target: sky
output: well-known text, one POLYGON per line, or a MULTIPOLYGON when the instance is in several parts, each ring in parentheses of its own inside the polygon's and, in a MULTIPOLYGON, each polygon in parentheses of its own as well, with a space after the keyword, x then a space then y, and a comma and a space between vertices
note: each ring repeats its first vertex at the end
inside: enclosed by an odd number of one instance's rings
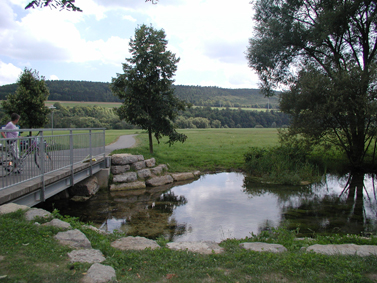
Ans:
POLYGON ((109 82, 118 73, 122 73, 122 63, 131 56, 129 52, 129 40, 134 37, 135 29, 142 24, 151 25, 156 29, 165 31, 168 47, 180 59, 175 77, 175 84, 184 85, 215 86, 225 88, 258 88, 258 78, 255 72, 248 67, 246 56, 248 41, 252 36, 253 30, 252 22, 253 10, 249 0, 220 1, 216 0, 161 0, 155 5, 143 0, 76 0, 76 4, 83 12, 60 11, 59 9, 41 8, 24 10, 28 0, 0 0, 0 85, 15 83, 25 68, 36 70, 47 80, 73 80, 103 82, 109 82))

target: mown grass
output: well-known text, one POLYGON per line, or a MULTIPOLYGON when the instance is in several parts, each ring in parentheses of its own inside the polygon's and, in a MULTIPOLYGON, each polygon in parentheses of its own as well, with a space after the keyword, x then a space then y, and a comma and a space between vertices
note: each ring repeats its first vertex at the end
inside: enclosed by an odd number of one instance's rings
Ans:
POLYGON ((146 133, 142 133, 135 138, 138 140, 136 147, 127 149, 114 151, 114 153, 125 153, 140 154, 147 158, 154 157, 158 164, 168 164, 170 172, 182 172, 190 170, 211 171, 238 170, 242 168, 244 163, 244 155, 251 146, 269 146, 276 145, 278 141, 277 129, 259 129, 255 128, 243 129, 229 129, 187 129, 178 131, 187 135, 187 140, 183 143, 176 143, 170 147, 166 144, 167 138, 163 138, 159 145, 154 138, 154 153, 150 155, 149 150, 148 137, 146 133))
MULTIPOLYGON (((111 247, 111 242, 125 235, 121 234, 101 235, 87 228, 75 219, 68 217, 64 218, 55 213, 55 216, 71 223, 72 227, 81 230, 91 242, 93 248, 101 250, 106 259, 102 264, 109 265, 116 269, 117 282, 343 282, 374 282, 377 277, 377 257, 373 256, 364 257, 350 256, 328 256, 305 252, 300 248, 317 243, 323 244, 338 243, 377 244, 377 238, 365 239, 354 236, 343 236, 321 237, 311 240, 307 239, 299 241, 295 240, 295 231, 288 231, 281 229, 266 231, 257 236, 253 235, 242 240, 228 239, 219 244, 226 250, 221 254, 203 255, 186 251, 174 251, 165 247, 166 242, 161 239, 157 242, 162 246, 158 250, 131 251, 121 251, 111 247), (240 247, 239 243, 258 241, 283 244, 289 251, 279 254, 247 251, 240 247)), ((59 244, 53 237, 60 229, 52 227, 37 225, 24 219, 22 212, 17 212, 0 216, 0 257, 0 282, 80 282, 90 265, 86 263, 69 263, 67 253, 72 249, 59 244)))

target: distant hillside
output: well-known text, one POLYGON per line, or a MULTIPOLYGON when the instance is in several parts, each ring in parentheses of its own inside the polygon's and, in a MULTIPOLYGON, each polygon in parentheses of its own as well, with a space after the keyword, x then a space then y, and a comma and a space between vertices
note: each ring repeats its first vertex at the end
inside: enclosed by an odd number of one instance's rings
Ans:
MULTIPOLYGON (((181 99, 198 106, 243 107, 255 107, 266 108, 268 102, 271 108, 276 108, 278 104, 278 96, 268 99, 263 96, 258 89, 228 89, 216 87, 186 86, 182 85, 175 85, 175 94, 181 99)), ((48 100, 71 101, 86 101, 109 102, 121 102, 118 98, 113 95, 109 87, 109 83, 82 81, 74 81, 55 80, 51 81, 45 81, 50 91, 50 95, 48 100)), ((4 100, 8 94, 16 92, 17 84, 10 84, 8 85, 0 86, 0 100, 4 100)))

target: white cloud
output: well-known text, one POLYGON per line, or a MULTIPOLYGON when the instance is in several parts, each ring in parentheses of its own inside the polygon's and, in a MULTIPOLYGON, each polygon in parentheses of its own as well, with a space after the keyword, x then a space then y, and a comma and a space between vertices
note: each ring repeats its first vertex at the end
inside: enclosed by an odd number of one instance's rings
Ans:
POLYGON ((123 19, 133 22, 136 22, 137 20, 131 16, 129 15, 125 15, 127 16, 123 16, 123 19))
POLYGON ((23 70, 17 67, 10 63, 8 63, 8 64, 1 61, 0 62, 0 85, 2 85, 16 83, 19 77, 23 70))
POLYGON ((110 66, 120 66, 130 55, 128 51, 129 38, 134 36, 135 26, 142 24, 152 24, 154 28, 165 30, 169 42, 168 49, 181 58, 176 75, 176 80, 178 84, 213 85, 224 87, 256 87, 257 77, 247 65, 245 53, 252 30, 252 7, 247 0, 237 0, 220 3, 216 0, 162 0, 156 5, 140 0, 81 0, 75 3, 84 11, 83 13, 54 10, 47 8, 28 10, 20 15, 15 14, 14 4, 23 8, 29 0, 7 0, 0 3, 0 59, 18 66, 20 61, 28 62, 31 68, 39 70, 41 65, 46 70, 47 61, 49 70, 43 72, 48 76, 55 74, 65 80, 64 73, 59 73, 52 69, 64 63, 73 68, 101 69, 101 66, 106 65, 109 71, 110 66))
POLYGON ((49 79, 52 80, 59 80, 58 76, 54 75, 50 75, 49 79))

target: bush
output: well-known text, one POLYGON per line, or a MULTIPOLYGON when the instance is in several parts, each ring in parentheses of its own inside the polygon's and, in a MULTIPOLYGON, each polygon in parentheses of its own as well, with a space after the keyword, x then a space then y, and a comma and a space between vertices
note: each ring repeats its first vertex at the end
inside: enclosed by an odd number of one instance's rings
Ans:
POLYGON ((291 185, 299 185, 303 181, 313 182, 319 180, 321 176, 317 165, 310 161, 305 151, 297 147, 289 146, 278 146, 280 147, 265 148, 255 147, 251 148, 244 156, 245 160, 245 168, 247 172, 253 176, 259 177, 264 181, 275 183, 291 185))

